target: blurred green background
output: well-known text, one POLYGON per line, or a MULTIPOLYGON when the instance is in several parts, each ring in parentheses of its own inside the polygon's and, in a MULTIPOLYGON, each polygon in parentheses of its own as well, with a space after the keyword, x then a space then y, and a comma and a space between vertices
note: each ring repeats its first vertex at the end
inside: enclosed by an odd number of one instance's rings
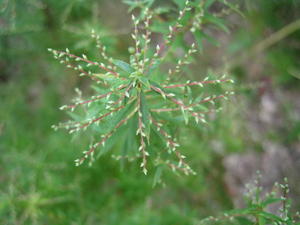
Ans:
MULTIPOLYGON (((244 15, 230 14, 225 18, 232 33, 215 32, 214 36, 220 43, 219 47, 204 42, 204 51, 192 68, 202 73, 194 79, 202 79, 207 71, 228 72, 236 81, 236 96, 223 105, 224 109, 216 118, 212 118, 207 128, 183 128, 182 135, 183 149, 197 174, 196 176, 179 176, 167 171, 163 177, 164 184, 153 187, 153 174, 144 177, 136 165, 127 165, 122 171, 118 162, 114 161, 109 154, 97 160, 92 167, 75 167, 73 161, 89 143, 89 138, 73 139, 63 131, 54 132, 50 126, 68 118, 58 108, 69 101, 75 93, 73 88, 78 87, 88 92, 90 81, 86 79, 79 79, 76 73, 71 72, 52 59, 46 48, 61 49, 69 48, 79 53, 85 53, 94 48, 90 36, 90 29, 95 29, 103 38, 109 53, 120 58, 128 56, 131 28, 128 7, 119 0, 0 0, 0 7, 0 224, 7 225, 30 224, 86 224, 122 224, 126 225, 157 224, 197 224, 197 220, 242 205, 243 186, 251 179, 257 170, 262 170, 263 185, 267 190, 274 181, 281 181, 284 176, 289 178, 294 210, 300 207, 300 150, 300 0, 251 0, 237 1, 244 15)), ((156 1, 160 4, 172 4, 172 1, 156 1)))

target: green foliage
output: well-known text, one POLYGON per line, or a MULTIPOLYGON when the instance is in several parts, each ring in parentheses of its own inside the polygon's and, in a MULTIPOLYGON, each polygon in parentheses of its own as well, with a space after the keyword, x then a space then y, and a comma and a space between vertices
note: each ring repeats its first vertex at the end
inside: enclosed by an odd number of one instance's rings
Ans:
MULTIPOLYGON (((186 156, 179 151, 178 137, 174 136, 174 131, 179 126, 179 122, 184 121, 187 125, 192 119, 196 122, 206 123, 206 115, 218 111, 217 107, 211 109, 206 105, 209 103, 215 105, 215 101, 219 99, 225 99, 234 92, 227 92, 216 95, 211 95, 198 91, 195 87, 202 88, 206 85, 225 83, 234 81, 225 77, 213 79, 209 76, 202 81, 192 81, 179 78, 185 73, 184 66, 189 65, 192 61, 193 54, 197 52, 195 42, 189 47, 184 47, 183 41, 176 43, 179 37, 188 31, 192 34, 202 26, 202 22, 210 23, 227 32, 229 31, 222 20, 208 12, 209 5, 201 3, 186 1, 183 6, 179 5, 181 9, 175 23, 169 21, 168 32, 158 32, 165 39, 153 49, 151 24, 157 20, 155 10, 146 7, 142 9, 141 14, 138 18, 132 15, 134 30, 132 35, 135 45, 129 48, 131 53, 129 63, 116 59, 107 56, 105 47, 101 45, 100 38, 93 29, 91 35, 95 40, 102 57, 101 61, 88 59, 86 55, 78 56, 70 53, 69 48, 64 51, 60 51, 49 49, 60 62, 70 68, 80 72, 80 76, 86 76, 95 81, 100 89, 96 94, 85 100, 79 96, 72 105, 60 107, 63 109, 77 110, 77 114, 71 114, 73 120, 52 127, 56 129, 65 127, 70 133, 79 132, 91 127, 93 139, 97 141, 90 146, 88 150, 83 152, 83 156, 75 161, 77 167, 89 158, 90 164, 94 161, 94 155, 97 148, 104 147, 100 152, 99 156, 111 149, 114 145, 105 146, 111 137, 125 136, 125 133, 135 133, 139 137, 129 136, 125 139, 119 139, 120 154, 115 158, 136 158, 141 160, 140 166, 147 175, 149 158, 152 165, 160 167, 169 167, 174 171, 179 170, 187 175, 195 173, 185 161, 186 156), (125 140, 138 144, 139 148, 124 152, 125 140), (161 143, 155 147, 152 141, 157 135, 162 139, 161 143), (168 73, 165 72, 166 62, 174 64, 168 68, 168 73), (177 59, 176 51, 183 50, 182 56, 177 59), (171 121, 165 117, 177 118, 177 121, 171 121), (95 70, 105 71, 105 74, 100 74, 95 70)), ((128 2, 133 7, 138 7, 134 3, 128 2)))
MULTIPOLYGON (((112 145, 111 154, 104 154, 90 167, 74 167, 74 156, 91 143, 92 134, 100 132, 96 126, 71 138, 64 132, 53 132, 50 125, 57 121, 66 120, 72 116, 76 119, 77 112, 70 112, 70 116, 55 109, 61 104, 66 104, 74 94, 74 88, 79 87, 84 94, 81 98, 97 92, 104 93, 107 89, 98 84, 93 83, 91 91, 88 77, 77 78, 77 71, 67 70, 48 55, 47 48, 63 49, 67 46, 78 55, 84 53, 96 61, 99 53, 96 40, 90 37, 91 28, 101 36, 101 41, 106 47, 107 55, 129 63, 127 50, 132 43, 128 38, 131 28, 127 13, 128 8, 117 0, 3 0, 0 3, 0 201, 0 224, 11 225, 21 224, 28 225, 53 224, 92 225, 98 224, 117 225, 134 225, 149 224, 153 225, 198 224, 201 219, 213 215, 220 215, 234 208, 233 204, 234 198, 228 191, 224 179, 223 159, 232 153, 248 151, 262 151, 262 143, 252 140, 248 122, 241 114, 251 114, 253 120, 257 114, 250 110, 259 106, 255 88, 248 88, 253 86, 253 76, 249 74, 252 67, 240 66, 238 71, 243 73, 235 87, 239 93, 233 100, 235 104, 228 104, 224 101, 216 102, 218 108, 223 108, 216 117, 210 113, 208 125, 200 126, 189 119, 189 124, 185 125, 181 114, 173 118, 165 114, 160 116, 169 123, 179 124, 176 130, 171 129, 181 145, 180 151, 184 152, 192 168, 197 172, 197 176, 178 176, 160 166, 152 170, 148 176, 141 176, 139 166, 134 163, 127 163, 135 159, 133 151, 139 147, 135 132, 127 132, 137 128, 133 120, 119 130, 98 153, 105 153, 112 145), (119 143, 124 141, 122 153, 119 143), (247 101, 251 101, 251 108, 246 105, 247 101), (163 183, 153 188, 153 183, 163 183), (120 161, 121 166, 110 157, 120 161), (133 156, 128 158, 128 152, 133 156)), ((202 55, 196 54, 191 58, 192 64, 183 70, 187 73, 177 81, 195 80, 200 81, 208 75, 207 70, 225 66, 218 61, 225 56, 235 61, 244 52, 248 53, 250 47, 270 33, 299 17, 298 0, 278 1, 248 0, 249 12, 244 8, 245 20, 232 14, 225 23, 231 31, 228 47, 234 47, 238 57, 231 57, 222 47, 218 50, 209 43, 206 37, 196 31, 194 36, 202 45, 202 55), (244 23, 252 25, 249 29, 244 23)), ((299 81, 285 72, 290 71, 297 75, 298 50, 297 43, 298 32, 263 52, 271 64, 263 64, 264 70, 259 73, 255 73, 258 79, 262 74, 277 79, 273 86, 276 92, 285 88, 296 87, 299 81)), ((169 25, 176 23, 178 6, 167 0, 156 0, 152 8, 160 22, 150 24, 150 30, 158 29, 167 35, 169 25)), ((294 145, 299 138, 299 121, 292 116, 284 115, 279 119, 290 118, 280 132, 273 131, 277 143, 294 145)), ((172 64, 175 55, 181 57, 183 50, 189 48, 192 40, 201 46, 182 31, 174 42, 172 52, 166 59, 172 64)), ((204 33, 214 38, 215 44, 224 42, 223 32, 210 23, 203 25, 204 33)), ((213 85, 193 89, 193 94, 222 92, 222 88, 227 89, 227 84, 221 86, 213 85)), ((151 129, 152 135, 150 140, 154 149, 161 146, 161 137, 156 130, 151 129)), ((297 102, 283 96, 287 112, 298 116, 293 110, 297 102)), ((218 1, 214 1, 208 11, 219 16, 223 8, 218 1)), ((253 215, 236 218, 234 222, 241 224, 253 224, 253 215)), ((95 75, 100 79, 110 81, 113 77, 95 70, 95 75)), ((299 209, 299 199, 293 198, 292 212, 299 209)), ((98 108, 90 105, 90 116, 96 115, 98 108)), ((148 74, 160 73, 154 64, 148 74)), ((161 42, 161 37, 153 34, 155 44, 161 42)), ((254 55, 249 61, 256 58, 260 62, 252 66, 261 65, 260 57, 254 55)), ((140 8, 136 7, 133 12, 138 16, 140 8)), ((291 195, 298 191, 291 186, 291 195)), ((149 55, 154 53, 155 49, 149 49, 149 55)), ((221 223, 233 224, 225 220, 221 223)), ((223 1, 230 4, 234 1, 223 1)), ((112 123, 119 121, 117 117, 112 123)), ((291 184, 296 181, 290 179, 291 184)), ((227 15, 225 10, 222 15, 227 15)))
POLYGON ((246 184, 246 191, 244 195, 246 207, 242 209, 236 209, 226 212, 222 216, 218 217, 209 217, 200 221, 199 224, 216 224, 249 225, 263 225, 267 224, 282 225, 295 225, 300 224, 300 217, 299 212, 293 214, 291 210, 291 205, 292 199, 288 199, 289 187, 286 178, 284 184, 275 183, 273 187, 271 192, 263 192, 263 188, 259 186, 261 179, 260 173, 257 178, 253 183, 246 184), (275 209, 271 206, 275 206, 276 211, 275 209))

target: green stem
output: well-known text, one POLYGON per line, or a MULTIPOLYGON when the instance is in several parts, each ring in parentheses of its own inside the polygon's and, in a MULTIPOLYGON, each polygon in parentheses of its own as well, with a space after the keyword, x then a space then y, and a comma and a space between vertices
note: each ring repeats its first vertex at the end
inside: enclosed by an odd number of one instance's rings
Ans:
POLYGON ((294 32, 300 29, 300 19, 297 20, 285 26, 268 37, 255 45, 245 54, 241 56, 239 55, 235 57, 230 61, 227 63, 228 65, 227 69, 229 70, 243 63, 248 59, 264 51, 283 39, 285 38, 294 32))

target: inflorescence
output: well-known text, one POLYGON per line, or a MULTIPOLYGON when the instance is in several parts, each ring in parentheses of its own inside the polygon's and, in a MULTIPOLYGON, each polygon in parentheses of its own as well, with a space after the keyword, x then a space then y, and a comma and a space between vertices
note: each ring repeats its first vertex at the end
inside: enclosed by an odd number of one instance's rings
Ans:
MULTIPOLYGON (((61 106, 60 109, 73 111, 83 107, 87 112, 92 105, 97 106, 99 112, 94 115, 79 121, 70 121, 53 126, 54 129, 63 128, 73 133, 85 130, 92 126, 101 127, 102 122, 109 122, 114 116, 122 115, 121 119, 117 120, 109 130, 101 133, 99 140, 90 146, 88 150, 83 152, 83 156, 75 160, 76 166, 82 165, 88 158, 92 163, 96 149, 102 146, 121 128, 133 120, 135 124, 135 132, 139 147, 137 148, 134 156, 113 156, 117 159, 124 157, 132 160, 139 159, 143 173, 147 175, 148 167, 148 158, 154 155, 156 164, 165 164, 172 169, 181 171, 185 174, 191 174, 195 173, 185 161, 185 156, 180 152, 178 140, 172 136, 168 128, 168 123, 162 119, 161 114, 181 115, 187 124, 191 117, 198 123, 206 123, 206 115, 213 111, 205 110, 200 106, 206 103, 214 103, 219 99, 225 99, 234 92, 228 92, 218 95, 207 96, 199 98, 186 97, 185 93, 187 89, 196 88, 202 88, 206 85, 223 83, 234 81, 224 76, 219 79, 206 78, 202 81, 187 81, 183 83, 175 82, 177 75, 183 74, 183 67, 191 63, 191 56, 197 52, 196 44, 191 44, 187 52, 166 73, 158 72, 170 52, 171 47, 176 35, 182 31, 183 27, 182 22, 185 15, 192 7, 189 0, 187 0, 184 9, 179 12, 179 16, 175 24, 170 26, 164 41, 153 48, 152 32, 150 28, 152 20, 156 15, 149 9, 144 10, 143 16, 139 18, 132 16, 134 27, 132 37, 135 44, 131 51, 129 63, 114 59, 108 56, 105 47, 101 43, 100 38, 93 30, 91 36, 95 41, 103 62, 94 61, 85 55, 79 56, 73 54, 67 49, 63 51, 49 49, 58 60, 69 68, 79 72, 79 75, 91 78, 101 89, 98 94, 86 99, 77 98, 73 104, 61 106), (154 132, 160 136, 165 144, 162 148, 167 149, 166 153, 174 156, 178 160, 162 159, 160 154, 163 150, 156 152, 148 150, 151 142, 150 135, 154 132)), ((196 16, 191 28, 193 32, 203 13, 196 16)))

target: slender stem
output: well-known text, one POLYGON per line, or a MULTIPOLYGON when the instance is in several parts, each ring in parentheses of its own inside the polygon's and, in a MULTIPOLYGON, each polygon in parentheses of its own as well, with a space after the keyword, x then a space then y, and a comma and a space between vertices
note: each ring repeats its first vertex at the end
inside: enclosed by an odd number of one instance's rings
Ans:
POLYGON ((90 121, 85 123, 80 126, 69 129, 71 131, 72 131, 85 128, 96 122, 98 122, 115 112, 116 112, 124 108, 126 106, 124 105, 121 106, 114 109, 109 112, 108 112, 101 116, 90 121))
MULTIPOLYGON (((105 97, 109 96, 114 93, 114 91, 110 91, 110 92, 100 95, 94 97, 94 98, 80 102, 76 103, 72 105, 62 106, 61 109, 73 109, 80 105, 88 104, 98 100, 101 99, 105 98, 105 97)), ((125 88, 126 86, 127 85, 122 85, 116 90, 121 90, 125 88)))
POLYGON ((232 80, 228 79, 223 79, 219 80, 211 80, 207 81, 193 82, 182 84, 178 84, 166 86, 163 87, 165 88, 175 88, 189 86, 194 86, 204 84, 212 84, 224 82, 229 82, 232 80))
MULTIPOLYGON (((73 54, 62 51, 56 51, 56 52, 64 54, 70 57, 75 59, 76 60, 82 61, 92 65, 98 66, 100 68, 112 74, 116 77, 119 78, 119 74, 116 72, 107 68, 104 66, 99 64, 99 63, 91 61, 85 58, 80 57, 73 54)), ((126 78, 122 78, 120 79, 124 79, 126 78)))
POLYGON ((144 130, 143 118, 141 106, 141 93, 139 93, 138 100, 137 99, 138 109, 138 127, 137 134, 140 134, 140 144, 139 151, 143 152, 142 153, 142 161, 141 166, 145 175, 147 174, 147 170, 146 165, 147 167, 147 161, 146 144, 144 139, 145 135, 144 130))
POLYGON ((226 69, 230 69, 235 67, 243 63, 249 58, 254 56, 264 51, 272 46, 278 42, 289 36, 291 34, 300 29, 300 19, 297 20, 285 26, 279 30, 272 34, 270 36, 259 42, 255 45, 249 50, 245 53, 232 58, 227 64, 228 64, 228 68, 226 69))

